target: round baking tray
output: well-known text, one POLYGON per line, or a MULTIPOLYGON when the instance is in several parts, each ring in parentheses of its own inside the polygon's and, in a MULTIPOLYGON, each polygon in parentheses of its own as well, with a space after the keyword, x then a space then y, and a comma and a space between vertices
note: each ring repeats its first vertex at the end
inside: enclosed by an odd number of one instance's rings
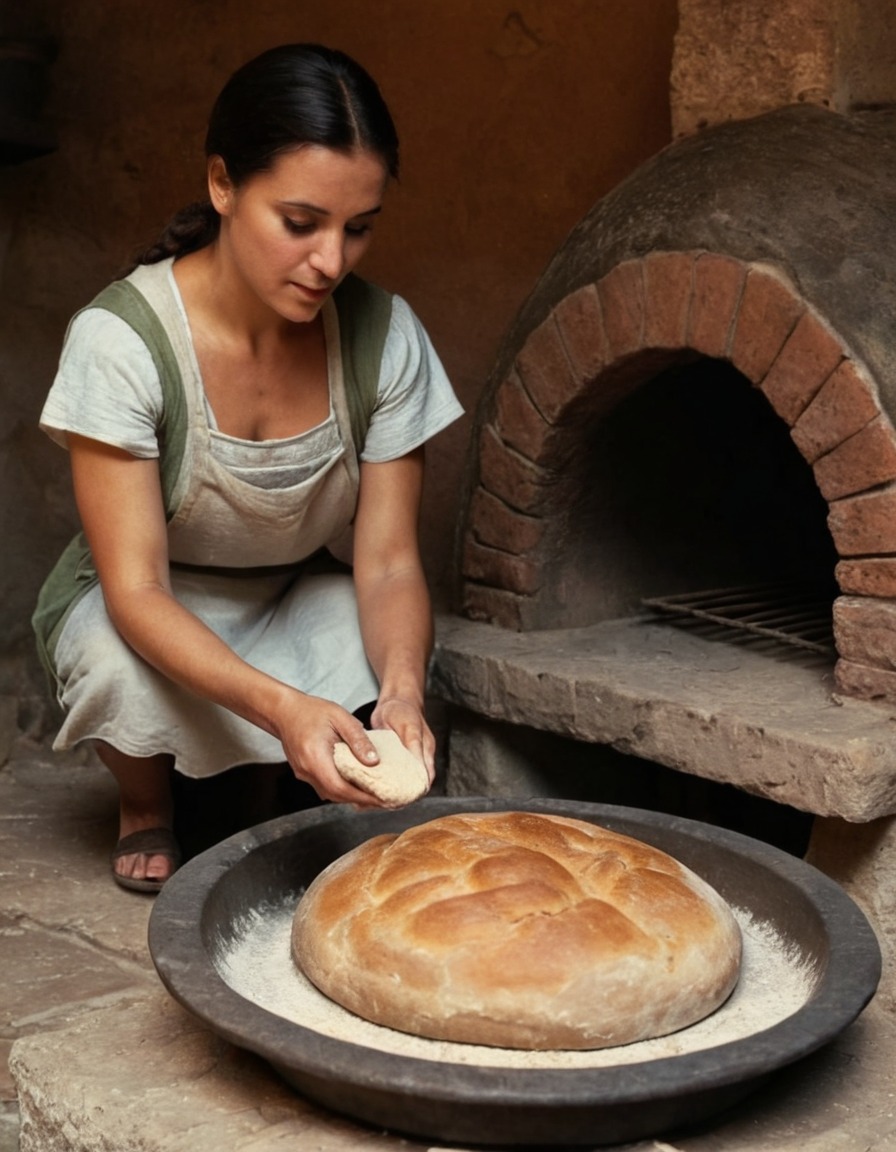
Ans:
POLYGON ((417 1137, 484 1144, 560 1146, 640 1140, 709 1117, 742 1099, 773 1072, 817 1050, 853 1021, 874 994, 882 970, 879 945, 863 913, 839 886, 805 862, 749 837, 686 819, 636 809, 561 800, 513 801, 467 797, 429 798, 397 811, 360 812, 343 806, 326 806, 275 820, 234 836, 191 860, 169 880, 155 902, 149 925, 149 948, 159 976, 173 997, 222 1037, 265 1058, 286 1081, 307 1098, 362 1121, 417 1137), (805 1002, 790 1017, 753 1035, 703 1050, 638 1063, 587 1069, 517 1069, 463 1065, 395 1055, 330 1037, 280 1017, 243 997, 221 978, 218 961, 257 912, 295 900, 326 865, 375 834, 399 831, 450 813, 511 810, 541 812, 590 821, 651 844, 677 858, 713 885, 730 903, 769 925, 817 976, 805 1002))

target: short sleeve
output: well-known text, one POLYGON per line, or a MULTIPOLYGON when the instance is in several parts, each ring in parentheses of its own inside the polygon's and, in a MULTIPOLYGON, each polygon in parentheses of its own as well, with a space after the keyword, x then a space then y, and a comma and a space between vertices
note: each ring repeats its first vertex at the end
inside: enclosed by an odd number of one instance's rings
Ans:
POLYGON ((162 389, 154 362, 147 346, 126 322, 107 310, 96 308, 81 311, 71 323, 62 352, 57 373, 41 414, 40 427, 55 441, 65 447, 70 432, 121 448, 139 458, 158 458, 159 450, 157 433, 163 410, 162 389))
POLYGON ((361 457, 365 462, 384 462, 395 459, 415 449, 462 415, 463 410, 456 397, 442 365, 421 323, 401 296, 394 296, 390 328, 385 343, 380 373, 377 405, 371 420, 361 457))

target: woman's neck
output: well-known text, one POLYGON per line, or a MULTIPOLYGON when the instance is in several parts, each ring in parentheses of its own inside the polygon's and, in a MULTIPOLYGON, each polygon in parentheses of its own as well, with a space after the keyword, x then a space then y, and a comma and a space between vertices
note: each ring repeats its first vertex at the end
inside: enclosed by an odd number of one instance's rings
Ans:
POLYGON ((239 349, 242 354, 264 355, 266 349, 276 348, 302 337, 297 330, 305 327, 281 316, 252 293, 236 274, 232 264, 223 252, 219 240, 206 247, 177 260, 174 266, 174 275, 195 336, 201 332, 204 342, 230 346, 239 349))

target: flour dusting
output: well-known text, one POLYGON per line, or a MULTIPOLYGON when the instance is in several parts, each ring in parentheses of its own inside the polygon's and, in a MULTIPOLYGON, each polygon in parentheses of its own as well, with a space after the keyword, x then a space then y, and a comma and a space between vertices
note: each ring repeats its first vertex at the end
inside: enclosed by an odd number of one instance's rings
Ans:
POLYGON ((306 979, 291 958, 290 941, 295 902, 255 910, 239 924, 239 931, 215 962, 222 979, 241 996, 272 1013, 331 1038, 406 1057, 457 1064, 519 1068, 597 1068, 644 1062, 694 1052, 751 1036, 782 1021, 802 1007, 811 994, 817 976, 814 969, 791 943, 783 939, 770 924, 755 921, 748 911, 733 908, 743 935, 743 958, 739 982, 729 1000, 706 1019, 668 1036, 612 1048, 582 1051, 525 1051, 432 1040, 403 1033, 360 1019, 323 995, 306 979))

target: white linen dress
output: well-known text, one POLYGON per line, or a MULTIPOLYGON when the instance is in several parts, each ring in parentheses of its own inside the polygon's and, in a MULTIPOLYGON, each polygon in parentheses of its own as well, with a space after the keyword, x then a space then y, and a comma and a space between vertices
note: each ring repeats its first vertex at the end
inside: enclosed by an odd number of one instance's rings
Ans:
MULTIPOLYGON (((351 711, 377 698, 378 684, 363 649, 351 574, 321 560, 323 549, 345 535, 355 512, 359 461, 352 442, 341 361, 338 311, 330 300, 324 309, 331 411, 325 423, 290 439, 254 442, 219 433, 204 392, 185 313, 169 261, 139 269, 132 275, 163 321, 177 357, 187 401, 188 431, 176 510, 168 524, 173 594, 250 664, 306 693, 332 700, 351 711)), ((53 746, 64 750, 86 740, 102 739, 131 756, 172 753, 177 771, 192 777, 210 776, 242 763, 280 763, 286 758, 279 740, 229 711, 185 691, 152 668, 123 641, 107 616, 100 587, 95 584, 71 609, 54 649, 58 697, 65 716, 53 746)), ((40 426, 63 446, 70 431, 120 447, 141 458, 158 457, 162 396, 159 374, 145 344, 123 320, 101 309, 87 309, 73 321, 40 426)), ((415 449, 462 413, 428 337, 403 299, 395 297, 380 368, 377 403, 359 459, 385 462, 415 449)))

